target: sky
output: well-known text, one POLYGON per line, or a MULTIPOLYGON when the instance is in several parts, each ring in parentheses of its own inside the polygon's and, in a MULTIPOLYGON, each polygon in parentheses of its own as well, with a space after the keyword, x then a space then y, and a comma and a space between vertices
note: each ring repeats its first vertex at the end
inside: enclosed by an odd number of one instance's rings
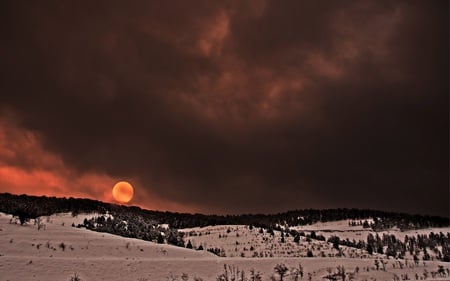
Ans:
POLYGON ((214 214, 268 213, 307 208, 367 208, 391 211, 449 216, 449 1, 274 1, 266 0, 232 1, 196 1, 1 1, 0 9, 0 192, 90 198, 113 203, 112 186, 119 180, 129 181, 136 188, 131 204, 151 209, 214 214))

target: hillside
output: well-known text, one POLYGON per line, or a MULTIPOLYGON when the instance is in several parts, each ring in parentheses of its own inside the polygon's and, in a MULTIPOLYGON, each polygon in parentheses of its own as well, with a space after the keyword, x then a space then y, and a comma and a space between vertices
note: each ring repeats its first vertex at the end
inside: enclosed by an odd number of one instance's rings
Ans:
POLYGON ((39 229, 34 220, 24 225, 11 223, 12 216, 0 213, 0 280, 22 281, 29 280, 43 280, 48 281, 55 280, 68 280, 75 272, 87 280, 136 280, 140 277, 152 278, 148 280, 162 280, 166 276, 157 274, 169 274, 171 267, 166 265, 178 260, 182 262, 188 260, 192 262, 198 259, 214 259, 213 255, 205 251, 193 251, 186 249, 153 243, 136 239, 126 238, 106 233, 100 233, 72 227, 71 223, 81 223, 87 215, 81 215, 74 217, 69 214, 57 214, 45 218, 45 227, 39 229), (142 269, 134 273, 137 268, 142 269))
POLYGON ((352 221, 348 220, 313 224, 314 225, 293 227, 281 231, 238 225, 213 226, 198 228, 179 229, 184 235, 184 240, 195 249, 202 248, 224 257, 244 257, 249 258, 262 257, 301 257, 356 258, 385 259, 394 258, 406 261, 440 260, 450 262, 450 227, 402 231, 394 228, 381 231, 377 231, 359 226, 352 226, 352 221))
MULTIPOLYGON (((54 281, 69 280, 76 275, 84 281, 98 280, 119 281, 175 281, 190 280, 194 281, 233 280, 280 280, 275 268, 286 269, 285 280, 343 280, 338 273, 343 273, 347 280, 400 280, 407 277, 412 281, 416 276, 422 280, 446 280, 450 268, 448 264, 436 261, 427 261, 418 265, 410 264, 400 268, 400 264, 406 265, 394 259, 336 258, 271 257, 265 258, 219 257, 205 251, 196 251, 168 245, 162 245, 146 241, 90 231, 83 228, 71 227, 94 214, 80 214, 74 217, 70 214, 57 214, 29 221, 23 225, 14 223, 14 218, 10 215, 0 213, 0 280, 21 281, 54 281), (385 269, 376 270, 376 261, 385 262, 385 269), (251 279, 252 269, 256 276, 260 276, 260 279, 251 279), (38 228, 39 221, 45 223, 45 227, 38 228), (226 273, 230 279, 223 279, 226 273)), ((242 237, 250 237, 251 232, 248 227, 236 226, 242 237)), ((227 232, 229 226, 215 226, 215 230, 227 232)), ((230 231, 230 240, 236 228, 230 231)))
POLYGON ((278 257, 379 258, 397 258, 416 262, 432 260, 450 261, 450 236, 448 218, 401 214, 369 210, 346 209, 326 210, 302 210, 270 215, 253 215, 225 216, 175 213, 144 210, 140 208, 105 203, 87 199, 40 197, 22 195, 0 194, 0 211, 14 216, 18 223, 23 224, 33 218, 39 228, 45 226, 44 218, 56 213, 69 213, 75 218, 81 213, 90 214, 71 226, 109 233, 131 238, 136 238, 147 241, 209 251, 221 257, 244 257, 263 258, 278 257))

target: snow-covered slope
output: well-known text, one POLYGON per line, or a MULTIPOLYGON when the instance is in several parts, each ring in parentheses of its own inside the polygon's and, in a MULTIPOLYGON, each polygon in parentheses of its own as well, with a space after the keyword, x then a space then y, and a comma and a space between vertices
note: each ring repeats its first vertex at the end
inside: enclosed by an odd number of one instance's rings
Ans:
MULTIPOLYGON (((447 269, 450 265, 433 261, 417 266, 399 268, 397 261, 391 259, 387 262, 385 271, 375 269, 374 259, 356 258, 302 258, 294 257, 240 258, 240 252, 234 257, 221 258, 205 251, 197 251, 111 235, 72 227, 72 222, 76 225, 92 215, 73 217, 69 214, 61 214, 42 219, 44 226, 39 230, 33 221, 24 226, 12 223, 10 215, 0 214, 0 281, 26 281, 31 280, 60 281, 69 280, 76 272, 83 281, 107 280, 112 281, 135 281, 144 280, 151 281, 182 280, 181 275, 185 273, 193 280, 214 281, 226 265, 234 266, 245 271, 248 279, 251 267, 261 273, 263 281, 269 280, 274 273, 274 267, 278 264, 284 264, 290 269, 284 280, 294 280, 293 268, 302 266, 304 274, 303 280, 308 280, 309 274, 312 280, 322 280, 330 271, 335 273, 338 266, 344 266, 348 281, 351 275, 356 280, 392 280, 395 275, 399 277, 407 275, 413 280, 417 274, 421 278, 425 272, 431 281, 431 272, 436 272, 440 263, 447 269)), ((202 232, 202 236, 191 235, 185 239, 192 239, 195 243, 211 243, 219 233, 225 233, 227 237, 218 239, 220 246, 233 251, 232 244, 245 247, 259 239, 259 229, 250 230, 245 226, 217 226, 208 228, 184 230, 190 232, 202 232), (206 242, 194 241, 202 237, 206 242)), ((272 240, 267 240, 258 247, 278 247, 279 232, 272 240)), ((304 247, 321 246, 303 241, 304 247)), ((287 242, 293 237, 286 237, 287 242)), ((279 251, 287 250, 280 247, 279 251)))
MULTIPOLYGON (((342 239, 357 240, 365 240, 369 233, 376 234, 376 232, 369 228, 365 228, 361 225, 350 226, 351 220, 342 220, 338 221, 326 222, 323 223, 321 222, 310 225, 290 227, 290 229, 294 229, 298 231, 303 231, 307 233, 314 231, 319 235, 322 235, 329 239, 330 236, 337 235, 342 239)), ((443 232, 445 234, 450 232, 450 227, 445 227, 443 228, 428 228, 416 230, 401 231, 400 229, 396 228, 390 229, 385 231, 377 232, 380 236, 384 233, 392 234, 399 238, 403 240, 406 235, 410 236, 427 234, 443 232)), ((368 219, 369 223, 373 220, 368 219)))
POLYGON ((43 220, 45 226, 40 229, 32 221, 26 225, 11 224, 11 215, 0 214, 0 280, 15 280, 19 281, 32 280, 66 280, 76 272, 86 280, 135 280, 139 277, 148 277, 155 273, 164 272, 168 274, 177 268, 174 262, 181 262, 192 261, 196 259, 216 259, 215 255, 202 251, 194 251, 187 249, 121 237, 105 233, 100 233, 72 227, 72 223, 81 223, 85 217, 91 217, 92 215, 73 217, 69 214, 63 214, 55 215, 43 220), (143 267, 144 263, 146 268, 136 272, 137 268, 143 267))
MULTIPOLYGON (((313 256, 318 257, 334 257, 338 252, 331 244, 324 241, 310 240, 302 236, 299 243, 294 242, 294 238, 292 235, 288 236, 284 236, 284 243, 280 231, 274 231, 274 235, 270 235, 265 229, 255 228, 250 229, 248 226, 240 225, 231 225, 229 226, 213 226, 201 228, 195 228, 179 230, 186 233, 185 240, 190 241, 193 247, 197 249, 200 245, 205 249, 220 249, 219 255, 230 257, 244 257, 251 258, 258 257, 262 258, 273 257, 307 257, 308 251, 312 252, 313 256)), ((347 257, 351 257, 364 258, 368 257, 367 253, 358 249, 343 247, 342 248, 347 257)))

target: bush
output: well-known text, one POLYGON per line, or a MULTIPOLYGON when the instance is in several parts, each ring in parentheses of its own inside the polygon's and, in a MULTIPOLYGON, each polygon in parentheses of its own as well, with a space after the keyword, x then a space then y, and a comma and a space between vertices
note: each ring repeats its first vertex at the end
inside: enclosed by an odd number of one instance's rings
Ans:
POLYGON ((79 277, 81 276, 78 276, 75 272, 74 276, 73 276, 68 280, 73 281, 84 281, 79 277))
POLYGON ((188 274, 184 273, 181 275, 181 280, 185 281, 189 280, 189 278, 188 274))
POLYGON ((249 281, 262 281, 262 277, 260 271, 256 272, 255 269, 251 269, 250 272, 250 277, 249 281))

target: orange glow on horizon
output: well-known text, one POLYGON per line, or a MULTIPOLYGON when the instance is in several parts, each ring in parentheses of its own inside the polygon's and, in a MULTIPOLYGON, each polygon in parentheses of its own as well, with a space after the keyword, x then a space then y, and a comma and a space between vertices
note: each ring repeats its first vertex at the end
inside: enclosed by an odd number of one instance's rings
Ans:
MULTIPOLYGON (((32 131, 22 128, 15 122, 6 118, 0 118, 0 193, 23 194, 38 196, 47 196, 85 198, 110 203, 125 203, 130 202, 136 190, 122 192, 122 197, 115 198, 111 187, 118 183, 119 178, 100 171, 93 171, 79 172, 67 165, 59 155, 43 147, 41 139, 32 131)), ((132 178, 133 185, 139 187, 137 199, 132 202, 133 206, 137 206, 144 209, 186 212, 199 212, 198 206, 173 201, 162 197, 143 187, 143 183, 137 178, 132 178)))

